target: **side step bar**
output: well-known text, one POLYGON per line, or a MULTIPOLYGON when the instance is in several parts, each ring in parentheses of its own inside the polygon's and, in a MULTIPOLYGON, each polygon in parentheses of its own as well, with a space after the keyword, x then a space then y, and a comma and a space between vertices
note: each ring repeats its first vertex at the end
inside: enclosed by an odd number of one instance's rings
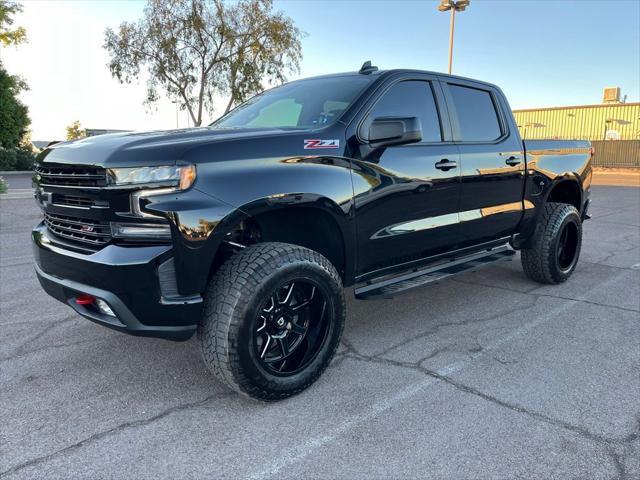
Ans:
POLYGON ((508 245, 499 247, 453 259, 437 265, 420 269, 382 280, 371 282, 355 289, 355 298, 365 300, 379 298, 389 298, 426 284, 438 281, 450 276, 455 275, 503 260, 510 260, 515 253, 508 245))

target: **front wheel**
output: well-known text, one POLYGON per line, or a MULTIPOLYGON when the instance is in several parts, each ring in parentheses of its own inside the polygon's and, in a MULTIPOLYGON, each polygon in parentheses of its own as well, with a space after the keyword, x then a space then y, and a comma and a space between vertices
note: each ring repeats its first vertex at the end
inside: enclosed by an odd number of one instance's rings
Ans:
POLYGON ((333 265, 319 253, 302 247, 280 243, 264 243, 248 247, 230 258, 212 278, 205 296, 204 314, 198 329, 204 362, 217 378, 238 392, 265 401, 278 400, 300 392, 312 384, 327 367, 336 350, 343 330, 345 318, 345 301, 340 277, 333 265))
POLYGON ((525 274, 534 281, 549 284, 556 284, 566 281, 571 275, 575 269, 579 258, 582 241, 582 224, 579 213, 572 205, 550 202, 545 205, 530 246, 521 250, 521 261, 525 274))

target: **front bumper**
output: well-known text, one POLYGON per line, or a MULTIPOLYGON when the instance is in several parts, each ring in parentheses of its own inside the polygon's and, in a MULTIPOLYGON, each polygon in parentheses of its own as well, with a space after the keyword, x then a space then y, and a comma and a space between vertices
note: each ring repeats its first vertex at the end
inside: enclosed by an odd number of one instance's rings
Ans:
POLYGON ((155 337, 178 341, 190 338, 195 331, 202 309, 202 296, 182 297, 172 288, 173 258, 171 246, 126 246, 110 245, 90 255, 78 253, 58 247, 44 225, 40 224, 32 232, 36 272, 41 285, 48 294, 72 307, 80 315, 104 326, 133 335, 155 337), (107 315, 90 306, 76 304, 75 299, 80 295, 91 295, 107 302, 116 316, 107 315))

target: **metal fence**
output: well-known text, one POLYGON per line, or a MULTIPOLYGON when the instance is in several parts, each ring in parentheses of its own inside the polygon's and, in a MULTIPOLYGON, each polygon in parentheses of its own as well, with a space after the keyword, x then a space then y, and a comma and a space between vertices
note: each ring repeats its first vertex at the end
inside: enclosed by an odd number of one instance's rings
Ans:
POLYGON ((640 168, 640 140, 628 140, 606 141, 590 141, 594 149, 594 153, 593 166, 606 167, 627 168, 632 167, 640 168))

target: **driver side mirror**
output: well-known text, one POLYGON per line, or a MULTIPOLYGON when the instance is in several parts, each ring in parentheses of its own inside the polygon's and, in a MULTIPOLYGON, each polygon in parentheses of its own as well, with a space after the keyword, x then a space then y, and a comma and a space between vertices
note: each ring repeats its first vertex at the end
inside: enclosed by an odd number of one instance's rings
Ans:
POLYGON ((418 142, 422 140, 422 130, 420 120, 416 117, 377 117, 371 124, 367 133, 366 138, 371 147, 375 150, 391 146, 408 144, 418 142))

